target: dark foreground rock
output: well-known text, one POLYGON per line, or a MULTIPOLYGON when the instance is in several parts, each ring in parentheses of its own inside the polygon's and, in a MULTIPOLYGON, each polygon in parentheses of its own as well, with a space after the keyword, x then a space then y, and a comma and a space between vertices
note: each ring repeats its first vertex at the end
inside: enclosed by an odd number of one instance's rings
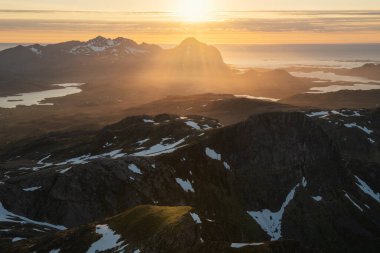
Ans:
MULTIPOLYGON (((11 226, 20 225, 19 221, 0 222, 1 226, 10 230, 1 232, 0 249, 12 252, 49 252, 55 249, 61 252, 83 252, 100 246, 96 242, 107 235, 115 239, 106 252, 222 252, 378 252, 380 240, 380 209, 378 167, 377 161, 350 160, 342 150, 346 150, 319 120, 308 117, 301 113, 269 113, 254 116, 238 124, 221 128, 194 127, 194 121, 199 126, 204 124, 194 119, 184 128, 177 117, 165 119, 167 124, 173 121, 178 122, 177 133, 162 152, 138 153, 164 146, 161 135, 140 151, 118 143, 123 150, 115 155, 78 159, 71 163, 61 164, 66 154, 55 153, 42 162, 45 166, 21 175, 15 174, 0 185, 0 200, 6 210, 13 213, 7 215, 13 217, 17 214, 35 220, 63 225, 71 229, 55 233, 24 234, 22 240, 11 243, 16 237, 22 237, 11 226), (179 145, 169 146, 178 141, 179 136, 191 136, 179 145)), ((123 132, 133 121, 127 120, 128 124, 119 123, 93 135, 104 144, 117 133, 118 139, 127 140, 128 132, 123 132)), ((150 122, 153 126, 144 130, 139 136, 156 136, 154 123, 150 122)), ((72 149, 77 150, 84 145, 77 143, 72 149)), ((21 150, 25 156, 32 158, 32 154, 21 150)), ((31 226, 37 224, 30 220, 25 223, 31 226)), ((43 158, 47 153, 39 154, 43 158)))

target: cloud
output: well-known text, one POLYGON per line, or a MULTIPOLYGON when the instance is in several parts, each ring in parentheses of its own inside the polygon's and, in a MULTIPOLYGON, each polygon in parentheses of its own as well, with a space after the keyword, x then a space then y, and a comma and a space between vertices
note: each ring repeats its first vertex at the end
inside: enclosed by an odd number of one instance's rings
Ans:
POLYGON ((59 11, 49 11, 27 10, 23 11, 13 10, 0 10, 0 14, 11 12, 14 16, 0 19, 0 31, 23 31, 27 30, 34 31, 48 31, 57 30, 74 31, 119 32, 117 31, 140 33, 180 33, 185 31, 216 32, 232 33, 237 32, 313 32, 320 33, 343 32, 376 32, 380 31, 380 12, 374 11, 298 11, 272 12, 268 13, 262 12, 234 12, 224 13, 217 16, 222 20, 200 24, 187 24, 182 22, 176 21, 170 13, 164 12, 148 12, 143 13, 129 12, 118 12, 118 14, 106 12, 71 12, 72 16, 63 15, 61 18, 51 18, 57 14, 68 13, 59 11), (33 15, 29 18, 23 14, 21 18, 15 18, 19 12, 27 14, 48 14, 49 18, 39 18, 33 15))

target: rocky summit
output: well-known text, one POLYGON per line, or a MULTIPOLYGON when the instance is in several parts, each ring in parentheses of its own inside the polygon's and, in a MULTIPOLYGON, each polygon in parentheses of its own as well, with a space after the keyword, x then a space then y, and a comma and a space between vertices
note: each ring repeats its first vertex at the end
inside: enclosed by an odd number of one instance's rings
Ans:
POLYGON ((166 114, 155 116, 133 116, 106 127, 99 131, 67 132, 51 134, 14 143, 2 152, 2 180, 0 186, 0 251, 6 252, 220 252, 377 252, 380 245, 380 202, 378 146, 379 136, 378 111, 312 111, 276 112, 256 114, 241 122, 223 127, 217 120, 201 116, 182 117, 166 114), (361 155, 355 151, 360 146, 361 155))

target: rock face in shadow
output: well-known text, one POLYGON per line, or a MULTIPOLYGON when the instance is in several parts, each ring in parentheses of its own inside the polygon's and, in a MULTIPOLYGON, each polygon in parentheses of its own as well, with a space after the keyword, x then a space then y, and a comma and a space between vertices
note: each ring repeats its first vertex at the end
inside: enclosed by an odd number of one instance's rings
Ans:
MULTIPOLYGON (((85 243, 75 252, 84 252, 101 237, 94 227, 105 224, 123 239, 113 244, 111 252, 117 252, 124 244, 127 252, 133 252, 138 249, 144 252, 307 252, 311 249, 322 252, 374 252, 378 251, 380 230, 379 201, 362 190, 371 189, 376 194, 380 189, 373 178, 378 176, 376 163, 370 166, 363 161, 348 162, 342 159, 340 147, 331 135, 317 121, 300 113, 279 113, 255 115, 243 122, 223 128, 199 129, 198 134, 172 151, 148 156, 125 155, 118 157, 101 157, 82 164, 59 165, 59 156, 47 159, 53 163, 35 172, 29 171, 21 176, 14 175, 0 185, 0 200, 7 210, 30 218, 68 226, 69 230, 45 237, 30 237, 11 246, 5 243, 16 233, 5 232, 2 249, 12 249, 14 253, 31 249, 43 252, 59 248, 68 253, 79 240, 85 243), (247 243, 238 249, 233 247, 233 243, 247 243), (169 210, 163 206, 173 206, 169 210), (32 186, 41 188, 31 190, 32 186), (147 233, 143 239, 142 232, 147 233)), ((129 127, 122 122, 132 122, 127 119, 96 134, 105 140, 110 132, 129 127)), ((180 120, 172 116, 168 122, 180 120)), ((148 149, 157 144, 149 142, 148 149)))
POLYGON ((223 129, 210 138, 211 147, 219 147, 219 153, 228 154, 224 159, 233 165, 237 183, 247 204, 247 209, 257 209, 259 205, 265 204, 271 210, 280 207, 290 189, 302 181, 303 176, 308 182, 308 188, 316 194, 321 192, 329 185, 339 185, 345 172, 340 164, 340 154, 332 142, 321 128, 316 125, 312 120, 299 113, 269 113, 252 117, 245 122, 223 129), (268 200, 268 203, 257 204, 256 200, 268 200), (228 145, 222 145, 228 140, 228 145))

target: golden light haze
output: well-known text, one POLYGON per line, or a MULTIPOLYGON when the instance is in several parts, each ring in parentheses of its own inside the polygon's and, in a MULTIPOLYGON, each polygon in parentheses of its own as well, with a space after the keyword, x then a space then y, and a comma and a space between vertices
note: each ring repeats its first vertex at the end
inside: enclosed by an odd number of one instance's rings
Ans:
POLYGON ((2 43, 28 43, 32 42, 39 43, 57 43, 65 41, 74 40, 86 41, 100 35, 109 38, 124 37, 132 39, 139 43, 145 42, 159 44, 178 44, 184 39, 188 37, 194 37, 209 44, 331 44, 364 43, 380 43, 380 36, 369 32, 357 33, 341 33, 333 36, 329 34, 305 32, 271 33, 267 32, 245 33, 211 33, 207 34, 201 33, 179 33, 175 34, 169 33, 156 34, 124 33, 111 33, 105 32, 101 33, 85 32, 74 34, 70 31, 60 32, 53 31, 40 33, 31 31, 21 33, 15 32, 8 32, 6 33, 0 32, 0 37, 2 37, 2 43))
POLYGON ((43 0, 29 1, 24 0, 6 1, 0 0, 0 43, 51 43, 72 40, 87 40, 99 35, 112 38, 122 36, 141 42, 161 44, 176 44, 187 37, 194 37, 211 44, 285 44, 380 43, 380 5, 380 1, 364 0, 322 0, 318 1, 285 0, 249 1, 237 0, 233 1, 219 0, 166 0, 126 1, 116 0, 102 1, 94 0, 72 1, 43 0), (263 11, 266 9, 277 10, 281 9, 286 11, 263 11))
MULTIPOLYGON (((95 11, 136 11, 140 12, 153 11, 157 11, 174 12, 178 10, 178 3, 182 4, 187 1, 192 0, 143 0, 139 1, 131 0, 109 0, 107 1, 101 0, 34 0, 0 0, 1 9, 34 10, 60 10, 95 11)), ((211 11, 237 11, 272 10, 380 10, 380 3, 376 0, 320 0, 316 1, 294 0, 233 0, 203 0, 209 7, 211 11)))

